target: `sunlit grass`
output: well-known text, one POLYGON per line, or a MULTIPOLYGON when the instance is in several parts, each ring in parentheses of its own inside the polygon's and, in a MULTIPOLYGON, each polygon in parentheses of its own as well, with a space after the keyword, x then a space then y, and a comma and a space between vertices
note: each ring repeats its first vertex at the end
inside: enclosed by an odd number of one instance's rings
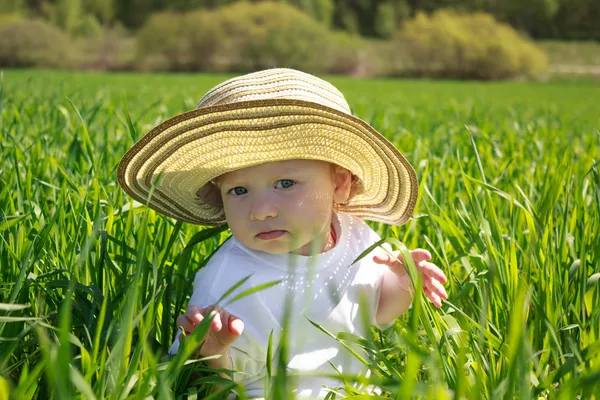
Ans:
MULTIPOLYGON (((383 388, 383 398, 598 398, 600 374, 600 131, 600 86, 576 83, 550 84, 516 82, 497 84, 413 81, 331 79, 345 93, 354 111, 393 141, 417 170, 421 193, 414 218, 401 228, 370 224, 391 242, 429 249, 449 277, 449 301, 438 311, 421 299, 391 328, 365 339, 329 332, 340 340, 361 347, 358 354, 372 370, 370 380, 383 388)), ((1 79, 0 108, 0 398, 146 398, 220 397, 232 387, 198 361, 188 359, 203 330, 196 330, 176 358, 166 354, 176 332, 175 319, 185 307, 191 293, 194 273, 229 235, 228 231, 197 227, 167 219, 128 199, 115 181, 118 159, 140 136, 162 120, 193 107, 206 90, 223 80, 224 76, 97 74, 9 71, 1 79), (212 384, 222 385, 222 393, 212 393, 212 384)), ((271 349, 275 358, 267 366, 273 372, 271 398, 284 398, 281 353, 271 349)))

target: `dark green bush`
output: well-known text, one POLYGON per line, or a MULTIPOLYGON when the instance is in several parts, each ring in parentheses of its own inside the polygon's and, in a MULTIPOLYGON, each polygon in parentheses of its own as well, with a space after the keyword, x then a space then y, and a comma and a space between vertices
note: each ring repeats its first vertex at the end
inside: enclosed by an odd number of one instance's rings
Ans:
POLYGON ((91 70, 131 70, 137 68, 136 47, 136 42, 134 37, 130 37, 121 27, 111 28, 105 27, 93 35, 80 37, 73 39, 77 50, 74 56, 74 64, 78 69, 91 70))
POLYGON ((362 60, 362 64, 366 66, 361 69, 366 70, 363 76, 391 76, 395 74, 395 71, 403 70, 402 66, 402 62, 405 58, 404 54, 400 53, 397 48, 391 40, 381 40, 371 39, 366 42, 365 51, 362 60))
POLYGON ((197 11, 185 15, 183 19, 183 38, 187 43, 187 50, 189 54, 189 65, 194 70, 210 70, 227 69, 227 58, 219 57, 219 53, 221 49, 224 39, 224 33, 219 16, 216 12, 210 11, 197 11))
POLYGON ((327 56, 329 33, 326 27, 322 25, 308 15, 289 5, 279 3, 267 2, 253 3, 242 2, 219 9, 221 25, 224 30, 225 43, 221 55, 231 57, 232 68, 236 70, 254 70, 273 67, 286 67, 295 68, 309 72, 317 72, 325 70, 327 63, 327 56))
POLYGON ((547 67, 547 58, 544 52, 517 34, 510 26, 495 21, 493 17, 484 13, 468 14, 458 14, 454 12, 441 10, 431 15, 418 14, 416 18, 405 23, 401 31, 396 34, 394 39, 395 47, 405 53, 409 58, 405 67, 412 73, 425 76, 437 76, 457 78, 502 79, 525 75, 532 76, 545 71, 547 67))
POLYGON ((0 26, 0 66, 15 67, 70 67, 71 43, 69 37, 57 28, 45 22, 36 20, 23 20, 14 22, 10 22, 0 26))
POLYGON ((181 13, 166 12, 152 15, 136 35, 139 60, 138 68, 144 70, 184 70, 190 68, 189 40, 184 35, 185 31, 184 24, 184 17, 181 13))
POLYGON ((372 67, 371 59, 367 59, 366 54, 366 41, 357 35, 353 35, 340 31, 331 33, 329 39, 329 46, 327 72, 335 74, 358 75, 368 75, 372 67))
POLYGON ((186 14, 170 13, 161 13, 153 15, 137 34, 138 49, 142 60, 140 67, 150 69, 189 70, 228 70, 245 71, 276 67, 289 67, 311 72, 324 71, 327 67, 327 56, 329 48, 329 31, 310 16, 289 5, 269 2, 251 3, 242 2, 219 8, 213 11, 199 11, 186 14))
POLYGON ((219 61, 217 55, 224 43, 223 32, 219 13, 212 11, 203 10, 184 14, 171 12, 160 13, 152 15, 148 21, 137 33, 137 46, 140 59, 138 67, 142 69, 157 70, 214 70, 219 61))

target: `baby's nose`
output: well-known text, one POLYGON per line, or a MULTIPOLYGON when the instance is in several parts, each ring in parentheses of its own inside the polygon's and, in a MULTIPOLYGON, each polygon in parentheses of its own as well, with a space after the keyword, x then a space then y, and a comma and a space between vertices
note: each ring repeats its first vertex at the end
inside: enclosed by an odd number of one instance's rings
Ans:
POLYGON ((275 218, 278 214, 276 205, 266 197, 262 197, 256 199, 253 204, 250 214, 250 218, 253 220, 265 220, 269 218, 275 218))

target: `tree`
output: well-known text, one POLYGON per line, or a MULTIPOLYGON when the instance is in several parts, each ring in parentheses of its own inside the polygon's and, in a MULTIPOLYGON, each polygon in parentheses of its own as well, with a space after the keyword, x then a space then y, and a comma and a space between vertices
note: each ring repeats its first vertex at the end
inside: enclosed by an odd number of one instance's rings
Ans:
POLYGON ((104 24, 110 23, 114 20, 116 11, 113 0, 83 0, 82 5, 84 15, 92 14, 97 20, 104 24))
POLYGON ((519 0, 505 0, 497 4, 497 15, 500 19, 508 22, 518 30, 525 31, 531 36, 538 37, 543 26, 551 24, 559 8, 559 0, 530 0, 526 2, 519 0))
POLYGON ((595 40, 600 41, 600 10, 597 0, 559 0, 559 9, 556 14, 550 29, 545 33, 545 37, 558 37, 570 39, 587 40, 595 40))
POLYGON ((125 27, 136 29, 142 26, 152 13, 165 9, 166 5, 160 0, 118 0, 116 3, 116 12, 117 20, 121 22, 125 27))
POLYGON ((314 16, 316 20, 322 23, 328 27, 331 26, 334 8, 333 0, 313 0, 313 4, 314 16))
POLYGON ((333 0, 335 1, 333 17, 333 23, 334 27, 347 31, 351 33, 359 33, 360 29, 359 22, 354 10, 349 1, 341 0, 333 0))
POLYGON ((395 16, 394 7, 392 3, 380 3, 377 8, 374 24, 374 30, 377 34, 377 36, 388 38, 392 35, 396 28, 396 20, 395 16))
POLYGON ((320 22, 327 26, 331 25, 334 7, 333 0, 280 0, 281 2, 290 4, 301 10, 320 22))
MULTIPOLYGON (((391 32, 400 28, 404 22, 421 12, 429 14, 441 9, 450 9, 462 12, 475 12, 482 11, 493 15, 496 19, 510 24, 518 30, 537 38, 591 39, 600 40, 600 8, 596 0, 383 0, 269 0, 293 5, 326 26, 362 36, 388 38, 391 32)), ((256 6, 263 0, 0 0, 0 13, 20 13, 29 16, 41 16, 71 33, 78 21, 91 15, 104 25, 118 22, 133 30, 140 28, 152 13, 170 10, 184 12, 202 9, 214 9, 244 1, 256 6)))
POLYGON ((61 28, 66 32, 70 34, 76 30, 79 23, 82 12, 80 0, 57 0, 54 12, 55 24, 61 28))

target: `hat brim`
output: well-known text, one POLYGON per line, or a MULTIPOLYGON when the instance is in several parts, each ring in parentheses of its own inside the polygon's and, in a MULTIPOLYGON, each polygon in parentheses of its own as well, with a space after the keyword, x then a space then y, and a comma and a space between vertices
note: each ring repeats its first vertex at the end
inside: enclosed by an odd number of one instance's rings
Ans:
POLYGON ((413 213, 417 198, 418 186, 415 172, 404 156, 383 136, 361 119, 325 106, 301 100, 275 99, 240 102, 197 109, 176 116, 158 125, 137 142, 123 157, 118 167, 118 181, 125 191, 136 200, 165 215, 187 222, 204 225, 220 225, 226 222, 222 206, 207 203, 198 196, 199 189, 216 177, 231 171, 268 162, 296 159, 310 159, 331 162, 348 169, 361 179, 364 191, 356 195, 348 204, 340 206, 340 210, 366 219, 397 225, 405 223, 413 213))

